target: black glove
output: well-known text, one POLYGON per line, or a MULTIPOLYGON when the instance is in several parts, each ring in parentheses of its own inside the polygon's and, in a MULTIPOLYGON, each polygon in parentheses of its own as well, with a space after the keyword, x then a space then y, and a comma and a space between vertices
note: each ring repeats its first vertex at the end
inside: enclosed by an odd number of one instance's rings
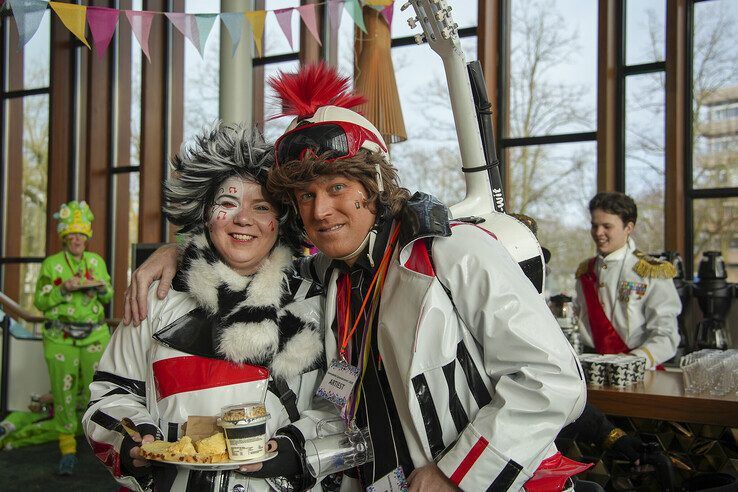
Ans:
POLYGON ((632 436, 626 434, 618 439, 612 444, 611 449, 615 453, 619 454, 630 462, 635 463, 640 457, 643 444, 641 440, 636 437, 632 436))
MULTIPOLYGON (((127 475, 132 476, 138 480, 151 476, 151 468, 147 466, 145 467, 138 467, 133 465, 133 459, 130 455, 131 449, 138 446, 142 446, 140 442, 136 442, 125 430, 121 429, 124 435, 124 438, 121 444, 120 453, 121 471, 127 475)), ((150 434, 155 437, 161 436, 160 431, 155 426, 148 424, 142 424, 135 427, 141 437, 150 434)))
POLYGON ((276 479, 280 482, 288 482, 287 489, 300 491, 309 489, 315 485, 316 481, 308 471, 304 447, 304 439, 301 433, 295 428, 289 426, 280 430, 278 435, 273 438, 277 443, 277 456, 270 460, 263 462, 262 467, 259 471, 247 474, 257 478, 276 479))

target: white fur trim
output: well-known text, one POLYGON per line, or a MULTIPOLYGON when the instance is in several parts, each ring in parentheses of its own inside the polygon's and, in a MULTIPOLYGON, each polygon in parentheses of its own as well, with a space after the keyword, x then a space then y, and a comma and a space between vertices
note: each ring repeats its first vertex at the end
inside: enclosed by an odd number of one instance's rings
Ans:
POLYGON ((265 320, 258 323, 236 323, 224 329, 217 349, 219 353, 234 362, 242 362, 246 360, 262 360, 270 358, 277 351, 279 344, 279 329, 273 320, 265 320))
POLYGON ((275 355, 271 365, 273 373, 275 376, 287 379, 297 376, 303 373, 307 367, 311 366, 321 354, 323 347, 323 343, 322 338, 316 329, 312 329, 305 327, 291 338, 284 346, 282 350, 275 355))
POLYGON ((218 293, 216 287, 220 281, 216 271, 211 264, 207 262, 204 258, 197 258, 192 261, 187 273, 186 283, 191 294, 198 300, 198 304, 207 309, 212 313, 217 312, 218 306, 218 293))
POLYGON ((288 248, 279 246, 274 249, 272 253, 263 263, 257 273, 253 275, 251 286, 249 290, 249 296, 245 301, 244 305, 251 306, 272 306, 278 309, 284 286, 283 282, 285 270, 291 267, 292 263, 292 257, 288 248))

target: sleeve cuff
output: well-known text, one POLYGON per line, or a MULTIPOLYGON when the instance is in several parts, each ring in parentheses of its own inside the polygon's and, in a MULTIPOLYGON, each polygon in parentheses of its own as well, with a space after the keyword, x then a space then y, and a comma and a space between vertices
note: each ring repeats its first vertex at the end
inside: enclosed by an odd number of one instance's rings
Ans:
POLYGON ((439 469, 455 484, 463 490, 517 490, 521 489, 530 476, 519 463, 503 455, 493 447, 485 437, 481 435, 469 424, 453 446, 448 451, 438 463, 439 469))

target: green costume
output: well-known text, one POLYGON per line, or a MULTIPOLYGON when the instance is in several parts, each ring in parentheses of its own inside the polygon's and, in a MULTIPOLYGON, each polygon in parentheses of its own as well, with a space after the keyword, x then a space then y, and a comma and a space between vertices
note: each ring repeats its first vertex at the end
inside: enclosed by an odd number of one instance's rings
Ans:
MULTIPOLYGON (((34 297, 34 305, 42 311, 47 321, 43 333, 44 354, 48 366, 55 411, 54 422, 59 434, 61 455, 76 453, 76 442, 74 436, 79 426, 78 410, 83 412, 89 400, 89 387, 96 368, 110 337, 108 326, 104 322, 103 303, 108 303, 114 294, 104 260, 97 254, 84 251, 81 259, 77 260, 65 250, 46 258, 43 262, 34 297), (92 289, 63 292, 63 283, 74 276, 91 281, 101 281, 105 285, 99 289, 92 289), (94 325, 91 331, 77 338, 64 329, 64 323, 82 323, 94 325)), ((75 202, 70 202, 73 214, 63 212, 66 205, 62 207, 62 221, 68 217, 67 226, 71 223, 73 227, 66 227, 60 231, 62 237, 72 233, 85 233, 88 237, 92 233, 75 227, 87 217, 80 218, 80 213, 75 202)), ((90 223, 92 218, 88 208, 86 208, 90 223)), ((84 327, 77 326, 73 328, 85 331, 84 327)))

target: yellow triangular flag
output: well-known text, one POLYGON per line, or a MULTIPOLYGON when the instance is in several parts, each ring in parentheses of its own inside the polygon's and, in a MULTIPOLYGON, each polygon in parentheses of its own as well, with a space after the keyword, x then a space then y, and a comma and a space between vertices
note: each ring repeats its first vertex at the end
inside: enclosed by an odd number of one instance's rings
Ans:
POLYGON ((70 4, 51 1, 49 4, 65 26, 81 41, 90 49, 90 46, 85 37, 86 17, 86 7, 74 4, 70 4))
POLYGON ((245 12, 245 15, 252 27, 252 32, 258 55, 258 56, 262 56, 262 39, 264 31, 264 26, 266 14, 266 10, 258 10, 254 11, 249 11, 245 12))

